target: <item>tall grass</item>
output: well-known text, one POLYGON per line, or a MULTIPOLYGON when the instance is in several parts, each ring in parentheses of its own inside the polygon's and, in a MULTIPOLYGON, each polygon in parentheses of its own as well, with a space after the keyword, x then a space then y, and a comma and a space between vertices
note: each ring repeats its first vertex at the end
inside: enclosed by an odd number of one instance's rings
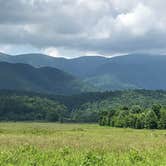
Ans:
POLYGON ((144 130, 122 129, 103 127, 93 124, 68 124, 46 123, 0 123, 0 166, 64 166, 108 166, 112 165, 119 166, 137 165, 142 166, 151 166, 166 165, 166 130, 144 130))

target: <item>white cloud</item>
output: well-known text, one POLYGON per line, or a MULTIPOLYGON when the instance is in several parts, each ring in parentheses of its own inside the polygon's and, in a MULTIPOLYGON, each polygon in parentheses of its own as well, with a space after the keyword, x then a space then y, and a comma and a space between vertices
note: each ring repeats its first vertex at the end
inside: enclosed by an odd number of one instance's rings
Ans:
POLYGON ((137 0, 110 0, 111 4, 112 4, 114 9, 120 13, 127 12, 128 12, 137 6, 138 3, 142 1, 140 0, 141 1, 137 0))
POLYGON ((12 48, 8 45, 0 45, 0 52, 2 53, 6 53, 12 48))
POLYGON ((51 47, 47 48, 41 51, 45 54, 53 57, 59 57, 60 55, 58 50, 54 47, 51 47))
POLYGON ((155 25, 155 20, 156 22, 155 16, 153 12, 149 7, 145 6, 144 5, 140 3, 140 4, 130 12, 126 14, 122 14, 118 15, 117 20, 117 28, 119 28, 120 32, 122 29, 122 31, 126 29, 131 33, 131 35, 141 36, 153 29, 155 25))
POLYGON ((105 55, 128 52, 139 51, 153 51, 158 52, 161 50, 166 50, 165 42, 166 34, 166 11, 165 9, 166 1, 162 0, 82 0, 16 0, 8 1, 0 0, 0 45, 12 45, 16 46, 23 45, 30 45, 40 50, 45 50, 52 56, 60 56, 59 50, 64 49, 67 55, 67 51, 74 50, 82 55, 82 53, 95 52, 98 54, 105 55))
POLYGON ((90 51, 88 52, 86 52, 85 55, 88 56, 105 56, 96 52, 90 51))

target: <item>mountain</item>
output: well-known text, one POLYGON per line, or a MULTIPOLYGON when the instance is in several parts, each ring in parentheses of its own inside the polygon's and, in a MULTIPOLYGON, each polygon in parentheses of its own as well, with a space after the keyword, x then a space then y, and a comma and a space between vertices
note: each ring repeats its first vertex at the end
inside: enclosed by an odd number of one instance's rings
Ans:
POLYGON ((3 61, 11 63, 22 63, 29 64, 33 66, 38 68, 47 66, 56 68, 64 71, 72 75, 77 77, 82 80, 85 84, 89 84, 93 86, 98 90, 104 91, 109 90, 137 89, 151 89, 149 90, 161 89, 166 90, 166 79, 165 75, 166 71, 166 56, 162 55, 138 54, 133 54, 122 56, 115 57, 111 58, 107 58, 98 56, 87 56, 71 59, 60 58, 56 58, 41 54, 28 54, 13 56, 8 55, 4 54, 0 54, 0 61, 3 61))
POLYGON ((109 62, 104 64, 97 68, 95 72, 88 78, 85 81, 93 84, 97 87, 99 87, 104 90, 112 89, 116 90, 117 89, 153 89, 151 90, 160 89, 166 89, 166 75, 165 77, 166 69, 166 56, 161 56, 137 54, 133 55, 130 55, 112 58, 109 62))
POLYGON ((12 64, 4 62, 0 62, 0 89, 1 89, 22 90, 49 93, 56 94, 64 94, 66 95, 80 93, 88 90, 89 87, 73 76, 62 71, 58 69, 49 67, 35 68, 29 65, 25 64, 12 64))
POLYGON ((0 53, 0 60, 1 62, 18 63, 22 63, 31 65, 35 67, 54 67, 67 72, 73 75, 78 77, 83 78, 87 77, 89 74, 94 72, 96 68, 105 63, 108 62, 109 58, 102 57, 98 56, 92 56, 80 57, 72 59, 58 58, 51 57, 43 54, 25 54, 13 56, 0 53))

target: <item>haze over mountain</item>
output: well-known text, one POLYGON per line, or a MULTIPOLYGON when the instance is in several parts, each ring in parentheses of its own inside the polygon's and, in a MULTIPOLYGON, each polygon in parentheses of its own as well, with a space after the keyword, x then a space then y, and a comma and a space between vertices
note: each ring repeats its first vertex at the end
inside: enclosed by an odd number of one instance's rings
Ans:
POLYGON ((166 79, 165 75, 166 69, 166 56, 162 55, 156 55, 136 54, 121 56, 111 58, 107 58, 98 56, 86 56, 72 59, 58 58, 51 57, 43 54, 26 54, 14 56, 4 54, 0 54, 0 61, 5 61, 11 63, 23 63, 32 65, 35 67, 55 67, 81 79, 86 84, 90 84, 96 88, 96 90, 103 90, 101 91, 110 90, 137 89, 166 89, 166 79))
POLYGON ((97 68, 90 78, 89 76, 86 81, 90 83, 93 83, 95 86, 100 88, 104 90, 113 89, 115 90, 118 89, 166 89, 166 75, 165 77, 166 69, 166 56, 162 55, 159 56, 151 55, 136 54, 134 55, 123 56, 112 58, 111 58, 109 62, 97 68))
POLYGON ((35 67, 46 67, 44 66, 54 67, 70 73, 76 76, 81 77, 86 77, 91 73, 93 73, 96 68, 105 63, 108 62, 109 58, 102 57, 98 56, 88 56, 75 58, 71 59, 61 58, 56 58, 42 54, 25 54, 14 56, 9 55, 2 53, 0 53, 0 61, 2 61, 12 63, 22 63, 31 65, 35 67))
POLYGON ((0 62, 0 89, 6 89, 30 91, 47 93, 56 94, 64 94, 66 95, 79 93, 90 90, 89 89, 89 87, 73 76, 55 68, 45 67, 39 68, 35 68, 29 65, 25 64, 13 64, 4 62, 0 62))

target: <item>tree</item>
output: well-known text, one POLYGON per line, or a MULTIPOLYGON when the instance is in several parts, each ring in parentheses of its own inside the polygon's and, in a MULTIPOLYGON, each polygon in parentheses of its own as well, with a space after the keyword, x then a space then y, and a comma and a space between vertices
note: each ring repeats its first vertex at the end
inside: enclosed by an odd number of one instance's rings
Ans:
POLYGON ((143 129, 145 125, 144 123, 145 121, 145 114, 143 113, 139 114, 137 114, 136 119, 135 128, 138 129, 143 129))
POLYGON ((67 111, 67 107, 63 105, 59 105, 61 104, 57 105, 56 109, 59 119, 58 117, 59 122, 63 123, 64 121, 65 116, 66 117, 68 112, 67 111))
POLYGON ((136 120, 137 119, 135 114, 131 114, 130 112, 130 114, 126 116, 125 121, 125 127, 135 128, 136 120))
POLYGON ((107 115, 108 117, 107 122, 109 126, 110 126, 114 125, 112 123, 112 119, 116 111, 117 110, 112 109, 108 111, 107 115))
POLYGON ((47 112, 46 119, 49 121, 55 122, 59 120, 59 116, 56 110, 50 110, 47 112))
POLYGON ((107 118, 108 120, 107 116, 108 112, 106 111, 102 111, 101 113, 100 111, 100 116, 99 123, 102 127, 103 126, 107 125, 107 118))
POLYGON ((132 106, 130 111, 132 112, 130 113, 137 114, 142 112, 142 108, 138 105, 134 105, 132 106))
POLYGON ((150 129, 156 129, 158 125, 157 126, 158 120, 158 119, 154 111, 150 109, 149 109, 145 117, 145 128, 150 129))
POLYGON ((114 118, 115 119, 114 122, 115 127, 126 127, 126 115, 124 110, 120 110, 118 114, 119 115, 114 118))
POLYGON ((160 119, 158 124, 158 128, 161 129, 166 129, 166 110, 165 109, 161 109, 160 114, 160 119))
POLYGON ((158 118, 160 118, 160 113, 161 105, 159 104, 153 104, 152 109, 155 113, 158 118))

